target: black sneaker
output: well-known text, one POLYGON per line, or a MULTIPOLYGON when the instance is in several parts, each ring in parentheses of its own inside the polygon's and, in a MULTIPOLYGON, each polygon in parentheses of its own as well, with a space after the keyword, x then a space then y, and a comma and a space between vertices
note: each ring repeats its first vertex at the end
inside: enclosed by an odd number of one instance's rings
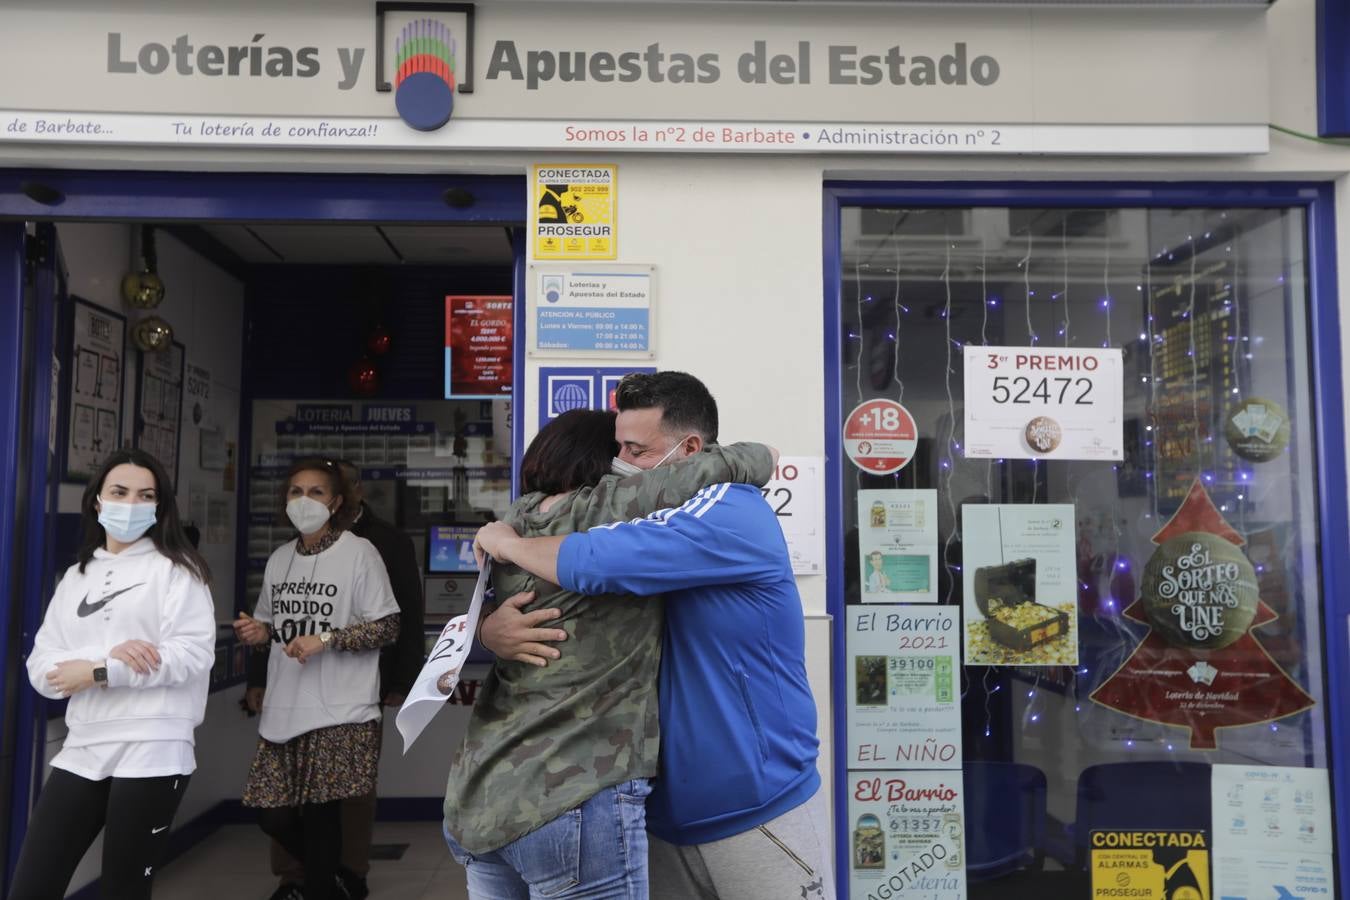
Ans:
POLYGON ((304 900, 303 890, 300 885, 291 882, 287 882, 282 884, 270 895, 269 900, 304 900))
POLYGON ((337 886, 337 896, 343 900, 365 900, 370 894, 366 878, 357 875, 346 869, 340 867, 336 876, 337 886))

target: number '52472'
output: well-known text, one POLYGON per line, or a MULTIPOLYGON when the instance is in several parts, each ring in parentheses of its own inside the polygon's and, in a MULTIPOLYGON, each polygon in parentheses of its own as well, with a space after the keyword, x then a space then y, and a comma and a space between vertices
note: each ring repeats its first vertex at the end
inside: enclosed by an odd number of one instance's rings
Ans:
POLYGON ((1028 405, 1034 403, 1062 405, 1066 403, 1077 405, 1093 405, 1094 401, 1090 398, 1093 388, 1093 382, 1090 378, 1043 377, 1035 381, 1024 376, 994 376, 991 396, 996 404, 1017 404, 1028 405))

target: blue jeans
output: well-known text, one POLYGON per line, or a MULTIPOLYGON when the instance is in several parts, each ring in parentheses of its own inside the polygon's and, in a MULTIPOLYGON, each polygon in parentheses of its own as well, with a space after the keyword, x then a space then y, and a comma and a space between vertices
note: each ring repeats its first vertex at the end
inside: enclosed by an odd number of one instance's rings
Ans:
POLYGON ((533 900, 563 898, 570 900, 648 900, 647 837, 645 827, 645 801, 651 790, 647 779, 636 779, 603 789, 582 804, 505 846, 484 854, 470 854, 445 829, 445 839, 453 857, 466 868, 470 900, 533 900))

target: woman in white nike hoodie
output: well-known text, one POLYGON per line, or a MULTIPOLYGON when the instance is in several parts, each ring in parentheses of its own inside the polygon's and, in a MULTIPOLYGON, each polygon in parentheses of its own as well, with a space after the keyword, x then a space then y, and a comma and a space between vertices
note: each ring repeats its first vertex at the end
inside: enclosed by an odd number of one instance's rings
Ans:
POLYGON ((135 900, 150 897, 152 876, 166 849, 169 829, 194 767, 193 731, 203 719, 215 646, 214 606, 208 589, 209 569, 182 531, 170 480, 158 461, 140 450, 124 449, 113 453, 90 482, 82 501, 84 544, 53 595, 26 666, 33 688, 50 700, 69 698, 66 714, 68 733, 30 820, 10 894, 11 900, 60 900, 80 860, 105 824, 100 887, 102 897, 135 900))

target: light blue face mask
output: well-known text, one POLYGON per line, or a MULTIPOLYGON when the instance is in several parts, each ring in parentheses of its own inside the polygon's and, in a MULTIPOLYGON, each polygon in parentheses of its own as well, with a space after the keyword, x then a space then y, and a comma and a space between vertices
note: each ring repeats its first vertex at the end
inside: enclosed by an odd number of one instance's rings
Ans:
POLYGON ((156 503, 127 503, 111 501, 100 501, 98 520, 110 537, 122 543, 132 543, 144 535, 156 523, 156 503))
MULTIPOLYGON (((613 474, 628 477, 648 470, 618 457, 613 457, 610 470, 613 474)), ((664 464, 684 443, 691 435, 686 435, 674 444, 658 463, 649 468, 657 468, 664 464)))

